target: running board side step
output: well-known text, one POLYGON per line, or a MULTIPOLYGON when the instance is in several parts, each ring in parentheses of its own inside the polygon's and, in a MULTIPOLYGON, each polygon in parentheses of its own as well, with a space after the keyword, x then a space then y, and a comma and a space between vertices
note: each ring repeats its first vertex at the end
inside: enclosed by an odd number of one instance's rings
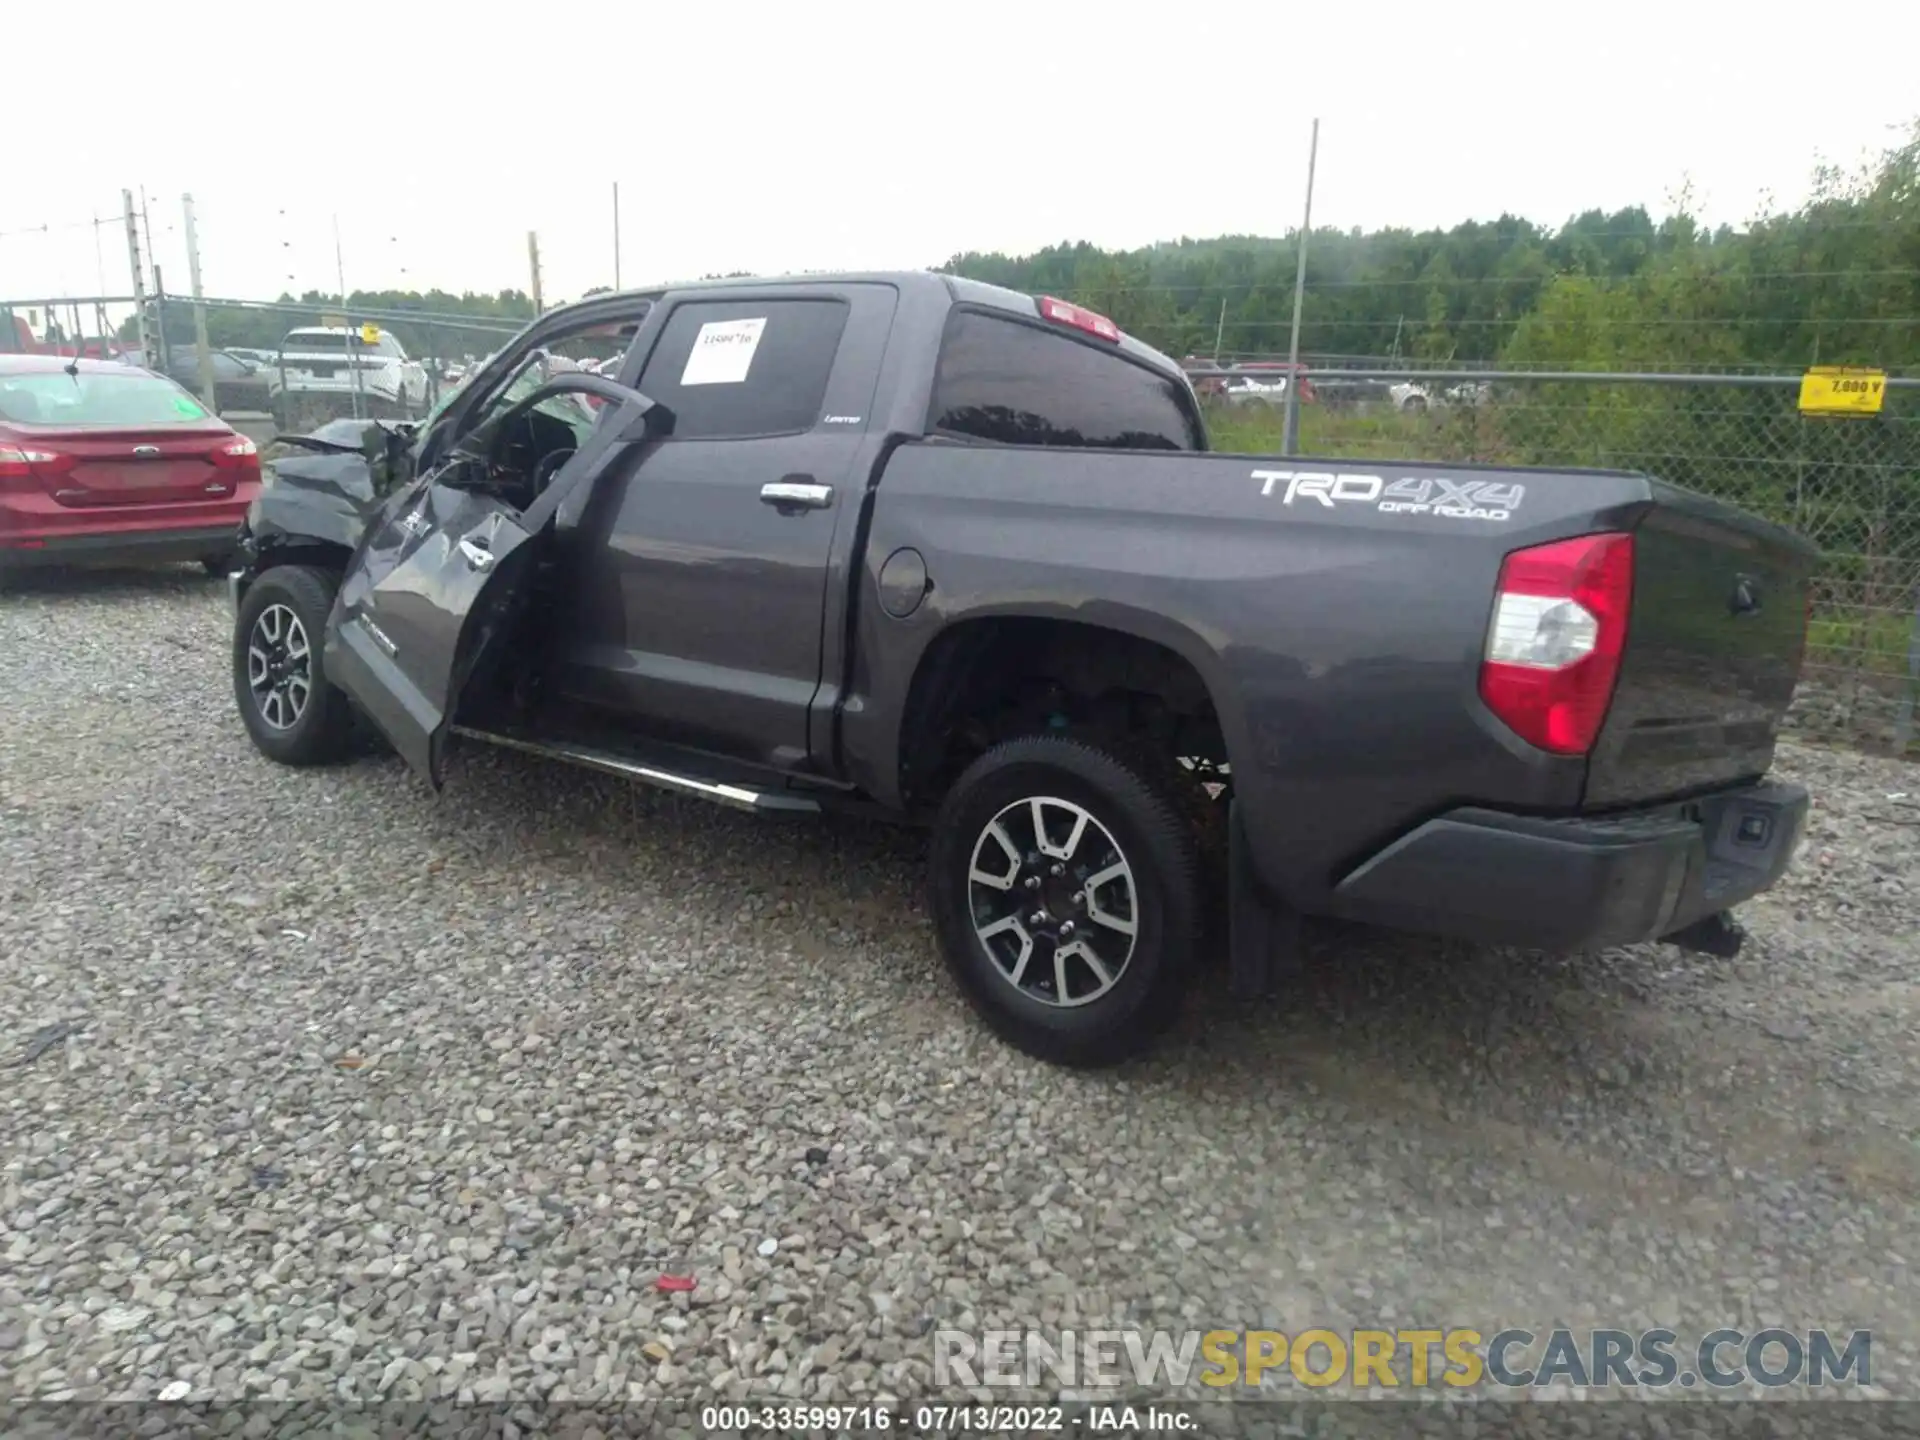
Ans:
POLYGON ((572 744, 535 741, 462 726, 454 726, 455 735, 585 767, 679 793, 693 795, 726 806, 755 813, 808 814, 821 812, 819 801, 805 795, 718 782, 649 765, 614 753, 572 744))

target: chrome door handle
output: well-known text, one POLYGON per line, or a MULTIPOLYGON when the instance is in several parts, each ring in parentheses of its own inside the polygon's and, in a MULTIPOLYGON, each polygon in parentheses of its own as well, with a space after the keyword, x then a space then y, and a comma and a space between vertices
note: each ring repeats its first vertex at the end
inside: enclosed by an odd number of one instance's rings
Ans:
POLYGON ((761 501, 785 511, 804 509, 826 509, 833 501, 833 487, 825 484, 784 482, 763 484, 760 491, 761 501))
POLYGON ((469 539, 462 539, 459 543, 459 551, 473 570, 483 572, 489 570, 494 563, 494 557, 489 550, 469 539))

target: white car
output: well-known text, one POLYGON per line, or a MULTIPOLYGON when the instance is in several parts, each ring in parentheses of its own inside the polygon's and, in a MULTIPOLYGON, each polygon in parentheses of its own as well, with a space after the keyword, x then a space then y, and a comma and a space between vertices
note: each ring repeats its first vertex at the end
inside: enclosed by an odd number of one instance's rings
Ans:
POLYGON ((1388 393, 1395 410, 1404 413, 1419 413, 1427 410, 1434 404, 1431 395, 1425 387, 1413 382, 1399 382, 1390 386, 1388 393))
POLYGON ((358 327, 309 327, 292 330, 285 336, 273 381, 277 385, 282 370, 288 391, 351 394, 358 388, 365 397, 411 411, 423 409, 428 400, 429 380, 424 366, 410 359, 396 337, 383 330, 369 343, 358 327))
POLYGON ((1279 407, 1284 405, 1289 379, 1285 373, 1261 372, 1255 374, 1228 376, 1222 394, 1229 405, 1279 407))
POLYGON ((1466 382, 1451 387, 1444 392, 1444 399, 1450 404, 1477 406, 1488 404, 1492 399, 1492 387, 1485 382, 1466 382))

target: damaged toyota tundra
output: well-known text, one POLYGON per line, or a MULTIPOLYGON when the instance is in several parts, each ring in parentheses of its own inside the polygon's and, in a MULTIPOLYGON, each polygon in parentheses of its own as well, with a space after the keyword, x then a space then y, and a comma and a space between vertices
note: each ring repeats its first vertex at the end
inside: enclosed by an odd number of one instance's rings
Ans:
POLYGON ((1029 1053, 1066 1064, 1108 1064, 1143 1049, 1214 955, 1237 995, 1272 994, 1298 973, 1303 917, 1332 917, 1505 946, 1562 951, 1659 941, 1731 956, 1742 934, 1728 912, 1780 878, 1804 829, 1806 791, 1766 777, 1803 657, 1813 547, 1786 530, 1640 473, 1286 459, 1210 452, 1202 411, 1179 365, 1085 308, 940 275, 909 273, 710 283, 596 297, 543 315, 420 426, 345 422, 281 448, 241 538, 232 657, 236 701, 256 747, 290 766, 337 760, 369 724, 436 791, 453 743, 499 744, 770 815, 878 812, 929 826, 929 904, 944 961, 988 1024, 1029 1053), (556 358, 584 338, 612 362, 567 368, 556 358))

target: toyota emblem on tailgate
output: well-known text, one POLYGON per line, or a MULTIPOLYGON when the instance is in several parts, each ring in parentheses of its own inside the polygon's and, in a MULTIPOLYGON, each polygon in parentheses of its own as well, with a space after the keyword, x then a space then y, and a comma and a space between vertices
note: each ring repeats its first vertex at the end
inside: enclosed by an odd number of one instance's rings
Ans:
POLYGON ((144 444, 133 447, 132 455, 137 458, 151 458, 160 455, 160 449, 157 445, 144 444))

